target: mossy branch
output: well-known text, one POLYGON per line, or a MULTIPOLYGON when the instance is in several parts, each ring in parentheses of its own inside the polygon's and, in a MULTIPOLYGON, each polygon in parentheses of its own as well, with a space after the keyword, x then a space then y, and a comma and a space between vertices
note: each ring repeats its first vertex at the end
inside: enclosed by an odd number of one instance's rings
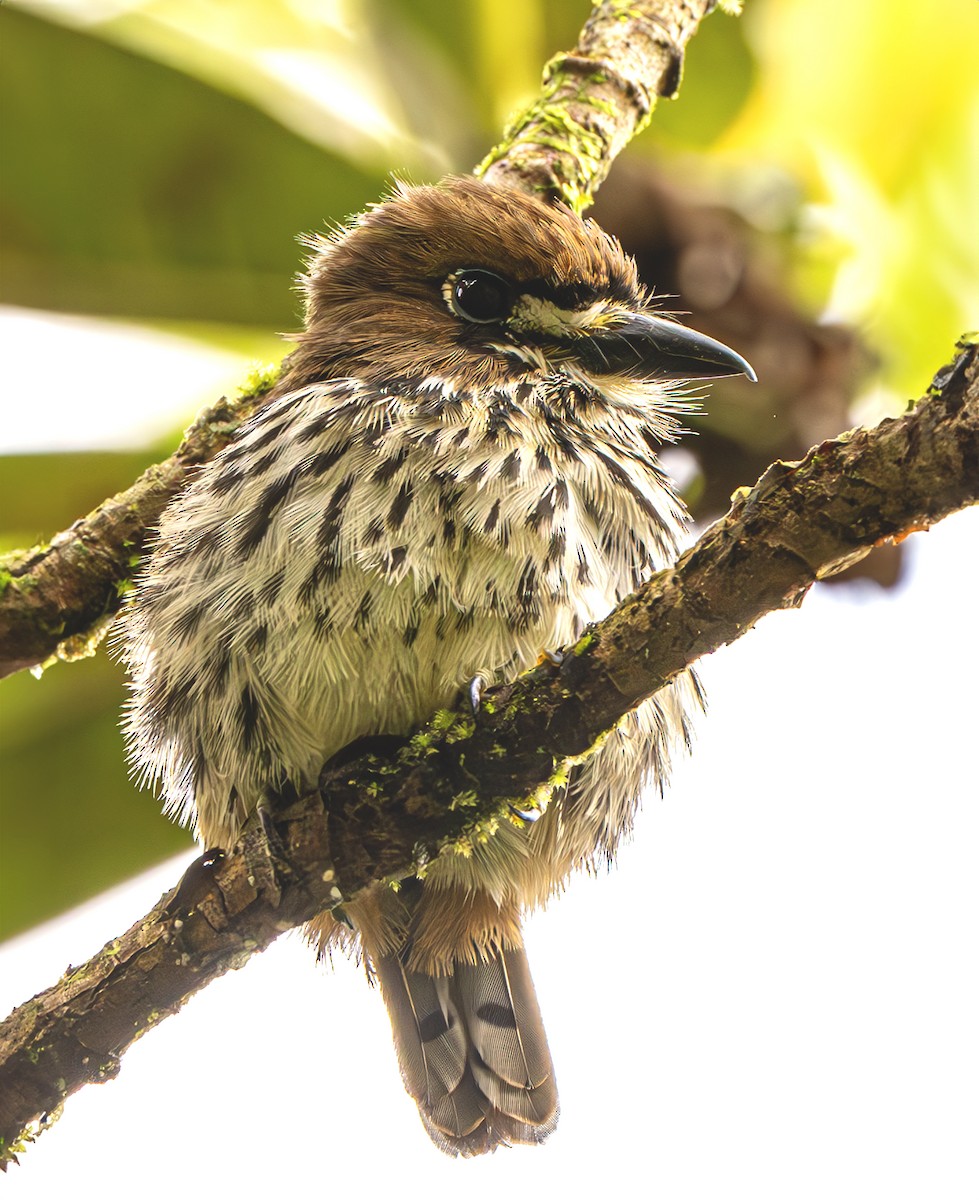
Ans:
MULTIPOLYGON (((671 95, 678 86, 683 49, 714 0, 598 0, 574 50, 551 61, 545 73, 540 99, 510 130, 478 170, 487 179, 529 192, 557 197, 580 210, 591 198, 615 157, 650 115, 655 95, 671 95)), ((167 504, 185 484, 190 467, 215 455, 260 403, 277 378, 274 370, 256 381, 247 381, 238 400, 223 400, 202 414, 172 457, 146 471, 129 489, 113 497, 46 544, 0 557, 0 677, 58 659, 67 661, 93 653, 118 608, 146 540, 167 504)))
POLYGON ((84 1084, 112 1079, 128 1046, 217 976, 245 962, 283 932, 373 883, 413 873, 440 853, 456 853, 474 839, 486 838, 530 795, 543 802, 550 787, 560 782, 567 759, 581 757, 621 716, 698 658, 740 637, 766 612, 799 604, 815 581, 837 572, 885 539, 899 539, 979 500, 979 345, 962 343, 955 361, 939 373, 928 395, 905 415, 815 446, 799 463, 775 463, 688 552, 569 649, 560 666, 546 665, 486 694, 476 719, 464 710, 439 714, 423 731, 386 754, 368 754, 324 772, 319 792, 302 797, 274 818, 283 858, 269 859, 262 832, 253 822, 229 855, 199 860, 149 914, 88 962, 15 1011, 0 1028, 0 1150, 11 1156, 38 1125, 84 1084))
POLYGON ((648 122, 658 97, 673 97, 679 88, 685 46, 714 4, 714 0, 689 0, 672 3, 636 3, 629 0, 595 0, 594 10, 573 51, 556 55, 545 67, 540 97, 512 121, 502 141, 475 170, 487 182, 520 189, 550 200, 561 200, 580 214, 589 206, 616 156, 648 122))

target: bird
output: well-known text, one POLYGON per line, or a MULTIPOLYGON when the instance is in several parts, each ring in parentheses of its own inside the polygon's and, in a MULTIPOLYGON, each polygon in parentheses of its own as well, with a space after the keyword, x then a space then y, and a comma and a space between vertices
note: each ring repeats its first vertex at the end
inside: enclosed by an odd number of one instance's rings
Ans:
MULTIPOLYGON (((283 791, 314 789, 326 761, 359 738, 406 734, 469 689, 506 682, 568 645, 676 556, 687 516, 656 454, 679 435, 692 381, 755 372, 740 354, 662 311, 616 239, 569 208, 466 175, 426 185, 397 184, 389 195, 337 229, 305 238, 309 257, 300 280, 306 319, 270 398, 165 509, 125 609, 120 652, 131 677, 123 721, 132 771, 158 788, 167 814, 189 825, 207 848, 230 848, 249 816, 283 791)), ((561 890, 570 872, 609 863, 632 824, 641 792, 663 784, 704 697, 689 670, 624 717, 538 816, 522 812, 469 854, 441 854, 419 878, 372 887, 306 928, 320 958, 344 948, 361 956, 387 1007, 403 1081, 435 1146, 451 1155, 474 1156, 506 1145, 542 1143, 558 1124, 555 1072, 520 930, 523 915, 561 890)))

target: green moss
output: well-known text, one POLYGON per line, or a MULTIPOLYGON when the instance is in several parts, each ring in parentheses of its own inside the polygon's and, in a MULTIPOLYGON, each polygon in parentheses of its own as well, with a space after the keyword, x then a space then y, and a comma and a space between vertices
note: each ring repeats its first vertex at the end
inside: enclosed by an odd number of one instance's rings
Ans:
POLYGON ((430 723, 434 732, 439 733, 444 731, 450 727, 454 719, 454 715, 452 711, 448 709, 439 709, 434 715, 430 723))
POLYGON ((597 97, 593 97, 582 95, 580 98, 581 102, 589 103, 593 108, 604 113, 609 117, 613 119, 617 117, 617 108, 611 101, 607 101, 597 97))
MULTIPOLYGON (((538 159, 541 146, 560 156, 551 166, 555 182, 562 199, 579 214, 591 203, 594 186, 605 174, 609 149, 606 138, 568 114, 566 92, 570 85, 575 87, 575 102, 614 118, 616 107, 604 98, 592 96, 576 77, 561 70, 564 55, 558 55, 545 68, 542 98, 518 116, 506 129, 503 141, 493 148, 475 171, 480 177, 496 162, 505 156, 518 166, 523 158, 532 162, 538 159)), ((588 81, 597 84, 605 83, 602 72, 596 72, 588 81)))
POLYGON ((0 1164, 18 1163, 18 1155, 25 1154, 29 1146, 34 1143, 39 1129, 38 1122, 35 1121, 20 1135, 9 1142, 4 1138, 0 1138, 0 1164))
MULTIPOLYGON (((100 617, 89 629, 70 636, 59 643, 52 658, 48 662, 54 661, 71 662, 95 656, 99 646, 107 634, 115 618, 115 613, 100 617)), ((132 590, 132 583, 123 582, 116 584, 118 595, 124 595, 126 591, 132 590)))
POLYGON ((454 744, 472 737, 475 730, 475 722, 471 716, 446 709, 440 709, 435 713, 428 726, 430 732, 422 731, 411 740, 413 745, 417 740, 423 749, 437 739, 447 745, 454 744))
POLYGON ((425 754, 434 752, 433 739, 433 735, 425 730, 421 730, 410 739, 409 748, 413 753, 425 754))
POLYGON ((256 364, 248 373, 239 388, 239 396, 259 396, 263 395, 272 389, 278 381, 281 369, 278 364, 264 363, 266 364, 256 364))
POLYGON ((449 807, 451 811, 457 811, 463 808, 470 808, 475 806, 478 800, 477 793, 473 790, 464 790, 453 795, 449 807))
POLYGON ((21 575, 5 572, 6 580, 6 585, 15 588, 22 594, 27 594, 34 590, 38 585, 37 577, 29 573, 21 575))
POLYGON ((593 631, 589 631, 582 636, 574 646, 572 652, 577 657, 584 656, 597 641, 597 636, 593 631))

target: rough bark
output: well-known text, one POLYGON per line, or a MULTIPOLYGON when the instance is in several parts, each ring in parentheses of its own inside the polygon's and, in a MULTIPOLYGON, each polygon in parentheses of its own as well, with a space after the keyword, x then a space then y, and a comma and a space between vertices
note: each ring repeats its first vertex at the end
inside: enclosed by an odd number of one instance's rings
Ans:
POLYGON ((797 463, 776 462, 688 552, 571 647, 559 666, 544 665, 507 686, 488 691, 475 719, 465 710, 440 714, 420 733, 384 753, 367 753, 324 772, 319 792, 300 798, 274 817, 280 848, 270 860, 261 829, 253 823, 230 855, 195 863, 175 889, 127 933, 12 1014, 0 1029, 0 1150, 13 1155, 32 1125, 84 1084, 114 1077, 126 1047, 222 972, 240 966, 282 932, 377 881, 406 876, 440 853, 464 853, 468 842, 491 836, 496 823, 513 818, 513 808, 545 803, 552 787, 560 785, 568 758, 583 756, 622 715, 698 658, 743 635, 765 612, 800 604, 814 582, 838 571, 885 539, 899 539, 979 500, 979 345, 962 345, 955 361, 939 373, 929 394, 904 416, 821 443, 797 463))

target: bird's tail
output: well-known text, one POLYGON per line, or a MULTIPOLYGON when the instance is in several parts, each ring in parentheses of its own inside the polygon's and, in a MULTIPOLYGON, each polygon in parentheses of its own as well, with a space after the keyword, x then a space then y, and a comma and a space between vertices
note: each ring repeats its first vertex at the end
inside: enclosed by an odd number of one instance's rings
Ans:
POLYGON ((422 1120, 434 1143, 445 1152, 469 1157, 495 1149, 499 1145, 541 1143, 555 1127, 558 1116, 558 1101, 553 1068, 525 950, 490 947, 476 963, 455 961, 447 973, 431 975, 412 968, 407 951, 371 956, 391 1021, 395 1045, 407 1091, 416 1100, 422 1120))

